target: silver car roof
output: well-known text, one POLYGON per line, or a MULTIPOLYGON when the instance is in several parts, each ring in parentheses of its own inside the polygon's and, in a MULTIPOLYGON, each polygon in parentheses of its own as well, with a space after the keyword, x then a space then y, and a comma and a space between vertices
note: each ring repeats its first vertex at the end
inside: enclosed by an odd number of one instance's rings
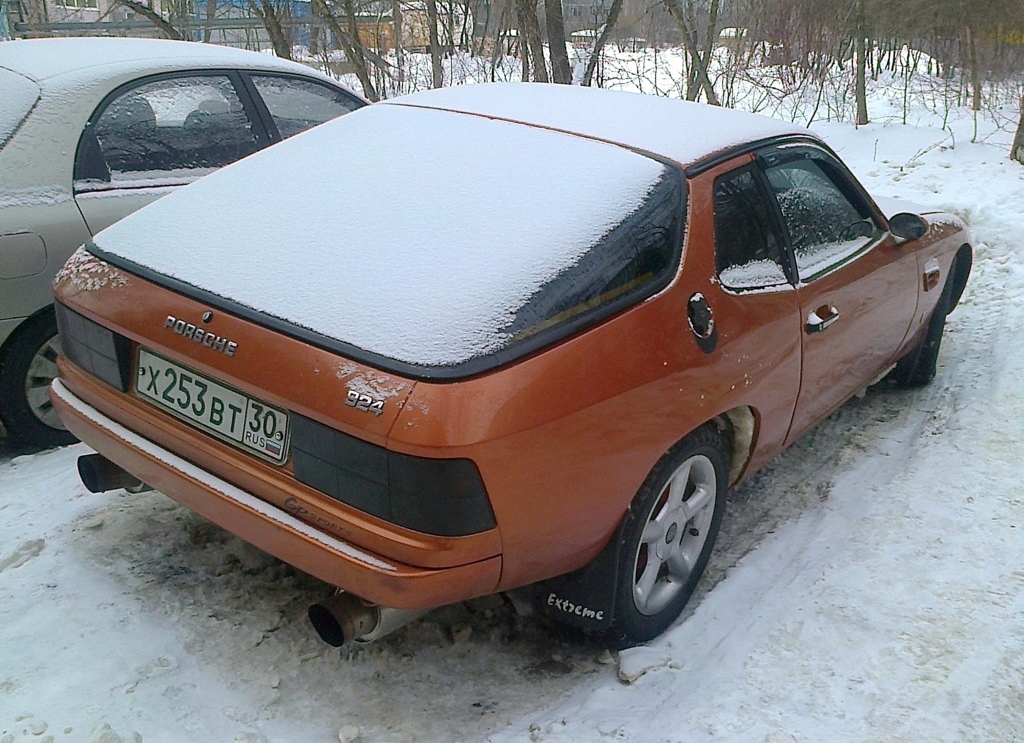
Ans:
POLYGON ((298 72, 330 78, 307 66, 267 54, 205 43, 165 40, 104 37, 80 37, 19 40, 0 42, 0 65, 42 83, 44 88, 54 85, 59 86, 61 78, 72 74, 79 81, 84 75, 97 80, 115 78, 131 72, 158 72, 162 69, 169 71, 178 69, 239 67, 243 68, 298 72))

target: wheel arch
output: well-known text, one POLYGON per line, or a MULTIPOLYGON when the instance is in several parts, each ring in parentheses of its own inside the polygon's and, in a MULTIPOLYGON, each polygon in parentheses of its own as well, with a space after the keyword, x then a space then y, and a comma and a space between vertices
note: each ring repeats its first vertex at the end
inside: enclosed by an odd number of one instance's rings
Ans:
POLYGON ((728 483, 729 487, 738 482, 745 471, 754 451, 759 425, 759 418, 754 408, 748 405, 740 405, 725 411, 714 417, 710 422, 716 426, 726 446, 729 462, 728 483))
POLYGON ((949 279, 952 283, 947 310, 948 315, 958 304, 966 287, 973 263, 973 250, 970 244, 964 243, 958 250, 953 260, 949 279))

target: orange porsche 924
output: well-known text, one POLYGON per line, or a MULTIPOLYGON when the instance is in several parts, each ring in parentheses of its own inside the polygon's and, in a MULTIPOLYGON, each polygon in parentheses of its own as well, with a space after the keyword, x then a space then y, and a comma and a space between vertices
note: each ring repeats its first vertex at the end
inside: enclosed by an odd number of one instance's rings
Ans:
POLYGON ((238 536, 341 590, 309 611, 314 625, 328 643, 374 639, 428 608, 529 585, 551 616, 626 642, 652 639, 676 620, 708 561, 723 514, 727 488, 754 472, 843 402, 887 374, 898 386, 922 385, 933 378, 945 319, 960 299, 973 262, 969 234, 956 216, 872 199, 830 149, 808 131, 754 115, 660 98, 566 86, 498 83, 423 92, 359 110, 229 166, 106 228, 72 257, 55 282, 63 360, 51 397, 66 427, 97 451, 78 462, 90 490, 152 486, 238 536))

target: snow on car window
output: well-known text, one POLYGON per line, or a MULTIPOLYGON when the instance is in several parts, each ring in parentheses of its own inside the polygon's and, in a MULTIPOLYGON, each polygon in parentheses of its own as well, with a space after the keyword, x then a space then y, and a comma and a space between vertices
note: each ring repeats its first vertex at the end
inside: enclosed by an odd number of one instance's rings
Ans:
POLYGON ((4 101, 0 107, 0 149, 5 145, 38 100, 40 93, 38 85, 31 80, 19 74, 0 67, 0 101, 4 101))
POLYGON ((765 259, 753 261, 742 265, 737 265, 724 269, 720 273, 720 278, 724 286, 735 288, 744 288, 763 287, 782 284, 788 282, 782 266, 773 260, 765 259))
POLYGON ((76 175, 91 181, 117 180, 118 174, 189 169, 210 171, 255 151, 257 143, 251 124, 229 79, 222 75, 202 75, 158 80, 128 89, 107 104, 93 127, 102 162, 88 163, 89 167, 76 168, 76 175))
POLYGON ((184 185, 217 169, 217 167, 195 168, 172 168, 160 170, 122 172, 116 171, 112 172, 109 180, 104 180, 84 178, 74 180, 75 193, 88 197, 90 192, 105 192, 115 188, 170 188, 184 185))
POLYGON ((871 215, 858 209, 837 186, 819 164, 811 159, 805 158, 768 169, 766 174, 774 191, 793 246, 799 274, 801 279, 811 276, 844 259, 866 243, 874 232, 874 224, 866 220, 871 215), (864 235, 857 233, 860 229, 867 230, 864 235))
POLYGON ((108 252, 265 313, 397 361, 424 366, 453 366, 504 347, 516 332, 518 310, 562 272, 581 263, 588 252, 645 204, 665 180, 665 165, 609 144, 475 116, 394 106, 374 106, 329 122, 219 171, 139 211, 96 236, 97 245, 108 252))

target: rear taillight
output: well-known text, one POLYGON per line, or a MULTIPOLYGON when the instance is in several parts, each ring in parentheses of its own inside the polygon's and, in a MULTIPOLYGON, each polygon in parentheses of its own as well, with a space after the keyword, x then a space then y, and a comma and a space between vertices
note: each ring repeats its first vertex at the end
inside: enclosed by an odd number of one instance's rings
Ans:
POLYGON ((417 531, 440 536, 461 536, 482 532, 494 527, 496 522, 477 466, 469 459, 431 459, 400 454, 366 442, 293 413, 291 417, 291 445, 294 473, 297 480, 335 499, 397 525, 417 531))
POLYGON ((131 372, 130 340, 92 321, 58 302, 55 307, 62 352, 72 363, 122 392, 127 391, 131 372))

